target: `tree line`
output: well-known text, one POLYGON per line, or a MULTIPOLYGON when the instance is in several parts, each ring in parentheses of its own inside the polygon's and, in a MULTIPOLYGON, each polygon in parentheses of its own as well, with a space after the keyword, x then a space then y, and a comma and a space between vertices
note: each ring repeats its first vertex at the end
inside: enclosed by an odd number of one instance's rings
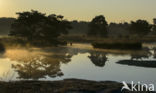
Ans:
MULTIPOLYGON (((10 32, 9 33, 10 36, 21 37, 29 41, 34 42, 45 42, 49 43, 50 42, 52 43, 57 41, 59 36, 61 35, 68 34, 68 31, 72 29, 71 22, 67 20, 64 19, 64 16, 60 15, 53 14, 47 15, 38 11, 34 10, 30 10, 32 11, 20 12, 16 13, 18 16, 18 18, 12 23, 10 32)), ((89 36, 98 37, 107 37, 108 35, 109 30, 108 27, 109 26, 108 23, 103 15, 101 15, 94 17, 90 23, 89 21, 88 28, 89 28, 86 34, 89 36)), ((130 33, 132 35, 136 35, 143 36, 147 34, 152 31, 156 31, 156 19, 154 19, 154 23, 153 25, 149 24, 146 20, 142 20, 140 19, 136 21, 131 21, 131 23, 124 23, 125 29, 127 29, 130 33)), ((111 23, 110 25, 116 25, 112 23, 111 23)))
POLYGON ((134 21, 129 22, 131 23, 124 22, 126 23, 115 24, 117 23, 110 23, 109 26, 104 16, 102 15, 98 16, 97 16, 94 18, 92 20, 89 24, 89 28, 88 35, 91 36, 98 36, 103 37, 108 35, 109 29, 107 28, 111 28, 110 26, 118 25, 119 28, 120 26, 124 29, 130 32, 130 36, 131 35, 143 36, 146 35, 151 32, 156 32, 156 19, 153 19, 154 22, 153 23, 155 24, 151 25, 153 24, 149 24, 149 22, 145 20, 141 20, 141 19, 134 21))

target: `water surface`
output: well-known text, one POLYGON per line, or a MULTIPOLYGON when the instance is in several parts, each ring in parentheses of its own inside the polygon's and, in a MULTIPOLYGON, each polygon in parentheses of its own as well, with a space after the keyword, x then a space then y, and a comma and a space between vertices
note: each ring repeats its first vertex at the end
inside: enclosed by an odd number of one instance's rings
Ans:
POLYGON ((0 80, 3 81, 27 80, 46 80, 50 81, 59 80, 70 78, 85 79, 89 80, 104 81, 119 81, 117 82, 128 81, 126 82, 136 81, 136 82, 140 81, 144 83, 152 83, 156 84, 156 67, 154 67, 146 66, 146 62, 145 64, 141 63, 144 61, 148 61, 150 63, 151 61, 156 63, 156 50, 154 49, 154 45, 145 44, 144 46, 147 47, 142 50, 115 50, 97 49, 93 49, 91 45, 87 44, 73 44, 73 46, 49 48, 28 48, 30 49, 22 48, 16 48, 6 49, 5 53, 1 53, 0 58, 0 80), (134 63, 133 61, 138 61, 140 65, 134 63), (123 60, 127 60, 131 62, 127 63, 123 60), (121 64, 120 61, 124 61, 124 64, 121 64))

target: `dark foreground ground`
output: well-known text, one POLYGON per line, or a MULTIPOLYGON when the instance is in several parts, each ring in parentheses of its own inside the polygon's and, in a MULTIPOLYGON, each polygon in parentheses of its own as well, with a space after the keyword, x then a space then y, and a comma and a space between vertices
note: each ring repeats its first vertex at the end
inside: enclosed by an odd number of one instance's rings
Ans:
MULTIPOLYGON (((50 81, 52 82, 44 81, 26 81, 12 82, 6 83, 8 82, 0 82, 0 93, 140 93, 138 92, 121 92, 121 87, 124 86, 120 83, 108 81, 102 82, 91 81, 83 80, 71 79, 67 79, 69 80, 55 81, 50 81)), ((149 92, 139 92, 142 93, 151 93, 149 92)))

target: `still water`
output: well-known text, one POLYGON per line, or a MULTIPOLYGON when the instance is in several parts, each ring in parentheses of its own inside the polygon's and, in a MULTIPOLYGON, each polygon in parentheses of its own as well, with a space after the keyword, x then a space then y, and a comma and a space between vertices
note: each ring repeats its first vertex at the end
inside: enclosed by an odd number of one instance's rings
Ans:
POLYGON ((29 80, 46 80, 50 81, 66 79, 71 78, 83 79, 101 81, 119 81, 117 82, 128 81, 126 82, 136 81, 136 82, 140 81, 144 83, 152 83, 156 84, 156 52, 155 47, 154 45, 144 44, 144 49, 142 50, 111 50, 97 49, 93 49, 91 45, 87 44, 73 44, 73 46, 62 47, 48 48, 41 49, 39 48, 28 48, 30 49, 22 48, 16 48, 6 49, 6 51, 5 52, 0 54, 0 80, 3 81, 29 80))

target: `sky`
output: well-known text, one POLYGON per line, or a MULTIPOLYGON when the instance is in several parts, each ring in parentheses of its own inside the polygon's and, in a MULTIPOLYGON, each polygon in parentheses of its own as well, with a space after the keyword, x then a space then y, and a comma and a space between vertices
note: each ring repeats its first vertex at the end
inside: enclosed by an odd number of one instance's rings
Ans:
POLYGON ((40 11, 47 14, 60 14, 66 17, 65 18, 65 19, 72 20, 87 21, 91 21, 91 19, 98 15, 103 15, 105 16, 107 21, 110 22, 129 22, 132 20, 142 19, 152 22, 153 17, 154 18, 156 18, 156 0, 0 0, 0 17, 17 17, 16 12, 28 11, 32 10, 31 9, 40 11))

